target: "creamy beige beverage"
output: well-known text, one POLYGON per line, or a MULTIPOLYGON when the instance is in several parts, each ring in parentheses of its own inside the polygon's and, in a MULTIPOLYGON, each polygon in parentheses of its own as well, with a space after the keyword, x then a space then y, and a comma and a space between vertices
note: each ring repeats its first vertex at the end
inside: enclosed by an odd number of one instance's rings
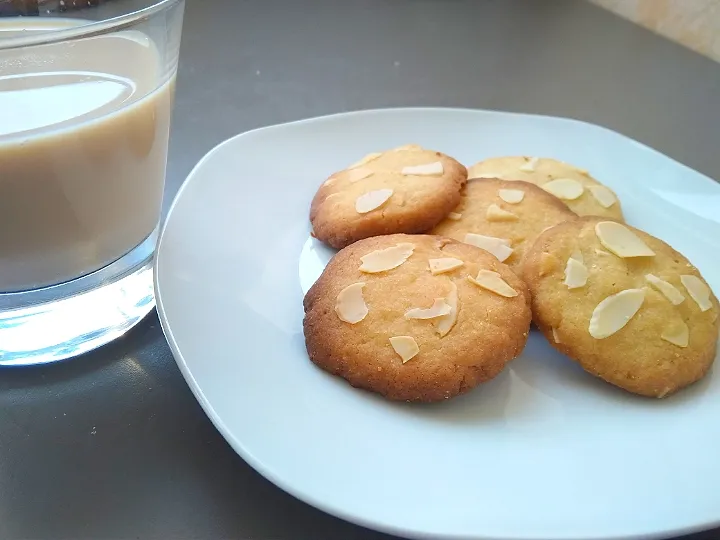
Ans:
MULTIPOLYGON (((80 40, 0 52, 0 292, 26 290, 67 281, 103 267, 132 250, 154 231, 159 219, 164 180, 174 79, 164 74, 156 47, 143 33, 128 31, 80 40)), ((47 22, 25 18, 0 22, 0 42, 11 35, 77 25, 76 21, 55 19, 47 22)))

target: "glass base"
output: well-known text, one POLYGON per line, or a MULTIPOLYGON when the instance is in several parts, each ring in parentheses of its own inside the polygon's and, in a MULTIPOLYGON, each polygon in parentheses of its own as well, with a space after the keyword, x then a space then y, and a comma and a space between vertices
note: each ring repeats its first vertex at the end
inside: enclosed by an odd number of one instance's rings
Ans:
POLYGON ((145 242, 114 263, 99 271, 71 282, 39 290, 19 293, 0 294, 0 366, 24 366, 48 363, 73 357, 97 348, 123 335, 147 315, 155 306, 153 283, 153 254, 156 237, 154 232, 145 242))

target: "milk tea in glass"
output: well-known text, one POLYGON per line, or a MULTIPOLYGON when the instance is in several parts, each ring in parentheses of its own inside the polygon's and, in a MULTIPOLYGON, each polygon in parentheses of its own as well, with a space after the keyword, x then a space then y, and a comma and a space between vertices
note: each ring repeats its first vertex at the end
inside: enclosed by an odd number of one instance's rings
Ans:
POLYGON ((184 0, 147 1, 106 0, 75 11, 38 10, 36 16, 0 16, 0 365, 25 365, 49 362, 75 356, 95 348, 125 333, 154 307, 152 267, 164 187, 170 125, 184 5, 184 0))

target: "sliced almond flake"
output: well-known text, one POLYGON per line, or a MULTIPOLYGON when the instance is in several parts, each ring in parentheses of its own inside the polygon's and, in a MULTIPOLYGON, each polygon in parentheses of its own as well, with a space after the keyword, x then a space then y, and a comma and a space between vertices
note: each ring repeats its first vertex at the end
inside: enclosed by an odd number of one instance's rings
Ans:
POLYGON ((517 215, 511 212, 505 210, 495 204, 491 204, 488 208, 486 214, 486 219, 490 222, 499 222, 516 221, 519 219, 517 215))
POLYGON ((572 179, 561 178, 553 180, 541 185, 542 189, 563 200, 576 200, 584 193, 584 186, 579 182, 572 179))
POLYGON ((587 269, 584 264, 576 259, 572 257, 568 259, 565 271, 565 277, 564 284, 570 289, 574 289, 584 287, 587 282, 589 274, 587 269))
POLYGON ((498 189, 498 196, 505 202, 509 204, 518 204, 524 199, 525 193, 523 190, 515 189, 498 189))
POLYGON ((364 165, 381 157, 382 153, 371 153, 368 154, 360 160, 354 163, 347 168, 349 169, 353 169, 364 165))
POLYGON ((610 189, 605 186, 601 185, 593 185, 588 187, 589 190, 598 203, 605 208, 609 208, 615 204, 617 200, 614 194, 610 189))
POLYGON ((335 183, 337 179, 334 177, 329 177, 323 184, 323 186, 330 186, 335 183))
POLYGON ((433 275, 438 275, 444 273, 449 272, 458 268, 464 265, 464 262, 462 260, 455 258, 448 257, 444 258, 429 259, 429 269, 433 275))
POLYGON ((496 257, 501 262, 505 261, 513 253, 513 249, 509 247, 511 240, 486 236, 473 233, 467 233, 464 238, 464 242, 481 248, 487 251, 496 257))
POLYGON ((645 256, 653 256, 656 254, 645 243, 641 238, 628 228, 619 223, 611 221, 602 221, 595 224, 595 231, 598 238, 602 245, 611 252, 620 257, 625 258, 645 256))
POLYGON ((597 248, 594 249, 594 250, 597 255, 607 256, 611 256, 611 253, 608 252, 604 250, 597 248))
POLYGON ((457 221, 461 219, 462 218, 462 214, 454 212, 450 212, 447 217, 447 219, 454 221, 457 221))
POLYGON ((660 337, 664 340, 669 342, 679 347, 684 348, 688 346, 689 340, 689 329, 686 323, 680 319, 669 324, 663 331, 660 337))
POLYGON ((481 269, 475 278, 468 276, 469 281, 482 288, 504 297, 514 297, 518 295, 518 292, 513 289, 508 283, 503 280, 499 273, 489 270, 481 269))
POLYGON ((584 259, 581 251, 577 248, 571 253, 570 258, 575 260, 579 262, 580 263, 584 264, 584 259))
POLYGON ((364 282, 359 282, 348 286, 341 291, 337 296, 335 308, 336 313, 341 320, 351 324, 355 324, 361 321, 365 318, 369 311, 364 299, 363 294, 364 282))
POLYGON ((413 253, 415 245, 411 243, 401 243, 391 247, 371 252, 361 257, 362 263, 359 270, 365 273, 378 273, 396 268, 403 264, 413 253))
POLYGON ((350 183, 354 183, 367 178, 373 175, 374 173, 373 171, 367 168, 359 167, 361 168, 357 168, 351 169, 346 172, 345 176, 350 183))
POLYGON ((405 145, 395 148, 393 151, 397 152, 402 151, 419 151, 424 149, 419 145, 415 144, 407 144, 409 145, 405 145))
POLYGON ((439 176, 443 174, 444 170, 443 165, 439 160, 431 163, 413 166, 406 166, 401 169, 401 174, 408 176, 439 176))
POLYGON ((680 278, 681 282, 689 294, 697 304, 702 312, 706 311, 712 308, 712 303, 710 299, 710 288, 700 279, 693 275, 681 275, 680 278))
POLYGON ((552 327, 551 329, 552 331, 553 339, 555 343, 562 343, 561 339, 560 339, 556 328, 552 327))
POLYGON ((525 172, 535 172, 539 159, 538 157, 532 157, 525 163, 519 167, 519 170, 525 172))
POLYGON ((419 347, 413 336, 394 336, 389 338, 391 345, 396 353, 401 357, 403 364, 415 357, 419 352, 419 347))
POLYGON ((432 307, 426 309, 418 308, 409 309, 405 314, 405 319, 419 319, 423 320, 434 319, 448 314, 451 310, 451 306, 446 302, 444 298, 438 298, 434 300, 432 307))
POLYGON ((645 296, 645 289, 627 289, 606 298, 597 305, 592 314, 589 325, 589 332, 592 337, 596 339, 604 339, 614 334, 625 326, 635 315, 643 304, 645 296))
POLYGON ((445 299, 446 303, 450 306, 450 311, 448 314, 438 318, 434 322, 436 331, 437 331, 441 338, 449 333, 456 323, 458 315, 458 291, 457 287, 453 281, 450 281, 450 292, 445 299))
POLYGON ((381 189, 368 192, 360 196, 356 199, 355 206, 356 211, 361 214, 365 214, 382 206, 388 201, 393 194, 393 189, 381 189))
POLYGON ((481 174, 476 174, 471 177, 470 180, 475 179, 503 179, 503 175, 499 173, 479 173, 481 174))
POLYGON ((648 282, 656 289, 660 292, 674 305, 678 305, 684 301, 685 299, 684 295, 674 286, 670 283, 652 274, 648 274, 644 276, 648 282))

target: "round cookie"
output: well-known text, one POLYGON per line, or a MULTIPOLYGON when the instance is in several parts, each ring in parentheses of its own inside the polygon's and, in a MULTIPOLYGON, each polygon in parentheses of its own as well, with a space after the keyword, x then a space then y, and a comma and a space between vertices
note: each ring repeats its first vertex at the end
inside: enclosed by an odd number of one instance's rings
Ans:
POLYGON ((430 232, 434 234, 442 235, 479 246, 489 250, 514 270, 519 270, 524 253, 544 230, 564 221, 578 218, 562 201, 533 184, 520 181, 508 181, 497 179, 474 179, 469 181, 463 190, 460 204, 449 216, 430 232), (472 235, 480 235, 494 239, 509 240, 509 246, 493 249, 492 245, 485 244, 489 240, 472 235))
POLYGON ((718 302, 699 272, 686 258, 664 242, 637 229, 598 217, 586 217, 563 223, 543 233, 526 255, 523 266, 523 276, 532 293, 534 321, 553 346, 579 363, 586 371, 630 392, 651 397, 664 397, 702 378, 709 370, 715 357, 719 329, 718 302))
POLYGON ((481 249, 449 239, 435 236, 397 234, 361 240, 338 252, 304 298, 304 334, 309 358, 322 369, 344 378, 353 386, 373 391, 393 400, 432 402, 451 398, 495 377, 509 361, 520 354, 526 344, 531 318, 529 294, 525 285, 509 268, 481 249))
POLYGON ((425 232, 441 221, 459 202, 461 189, 467 180, 467 172, 464 166, 449 156, 414 145, 409 145, 381 153, 370 154, 357 163, 342 171, 335 173, 321 185, 311 204, 310 217, 314 234, 318 239, 336 248, 341 248, 363 238, 396 233, 414 233, 425 232))
POLYGON ((622 221, 624 219, 620 203, 614 192, 590 176, 587 171, 561 161, 549 158, 543 158, 515 156, 491 158, 473 165, 469 170, 469 178, 481 178, 490 177, 531 182, 546 189, 563 200, 571 210, 580 216, 594 215, 607 217, 622 221))

